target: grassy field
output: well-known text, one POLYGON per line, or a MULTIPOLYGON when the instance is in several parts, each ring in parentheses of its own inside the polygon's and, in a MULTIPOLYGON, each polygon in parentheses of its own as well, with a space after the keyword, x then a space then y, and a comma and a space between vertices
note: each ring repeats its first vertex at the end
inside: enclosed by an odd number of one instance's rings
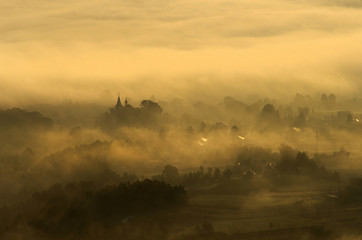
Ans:
POLYGON ((337 206, 335 199, 327 195, 328 188, 324 189, 321 185, 319 188, 314 187, 308 190, 304 189, 300 191, 283 189, 279 191, 260 191, 246 195, 234 194, 199 194, 191 198, 188 206, 184 213, 187 219, 186 224, 181 228, 179 228, 175 238, 188 239, 360 239, 354 235, 348 235, 348 238, 344 237, 346 233, 358 234, 358 229, 362 228, 362 208, 342 208, 337 206), (201 232, 205 222, 213 227, 205 231, 211 231, 210 235, 201 232))

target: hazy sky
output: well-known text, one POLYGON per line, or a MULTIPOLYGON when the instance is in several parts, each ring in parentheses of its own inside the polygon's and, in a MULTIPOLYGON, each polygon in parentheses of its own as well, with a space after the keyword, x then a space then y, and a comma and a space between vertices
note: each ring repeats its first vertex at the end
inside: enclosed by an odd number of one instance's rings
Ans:
POLYGON ((26 101, 53 101, 71 99, 99 101, 114 97, 118 91, 134 98, 146 98, 152 95, 160 98, 190 96, 220 97, 230 95, 237 97, 256 93, 272 96, 293 96, 297 92, 306 93, 323 91, 358 96, 362 87, 362 0, 186 0, 21 0, 0 0, 0 103, 14 104, 26 101))

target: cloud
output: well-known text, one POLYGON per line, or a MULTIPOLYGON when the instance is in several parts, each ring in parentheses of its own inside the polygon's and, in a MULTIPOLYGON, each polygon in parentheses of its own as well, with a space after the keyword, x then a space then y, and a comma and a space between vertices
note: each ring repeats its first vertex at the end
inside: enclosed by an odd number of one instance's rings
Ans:
POLYGON ((141 99, 141 94, 166 96, 165 92, 188 96, 202 85, 208 95, 219 86, 219 95, 230 95, 227 91, 238 89, 257 91, 277 96, 284 92, 311 91, 322 91, 326 88, 350 94, 357 94, 358 81, 351 77, 361 63, 360 57, 362 34, 361 10, 358 6, 359 1, 333 1, 334 6, 325 2, 276 0, 270 1, 231 1, 178 0, 170 2, 162 0, 148 1, 118 1, 114 0, 96 1, 63 1, 31 0, 19 2, 0 1, 1 12, 0 23, 0 72, 2 101, 10 103, 23 102, 28 98, 38 101, 66 98, 73 98, 81 100, 98 97, 104 91, 122 91, 141 99), (205 84, 200 84, 200 79, 204 79, 205 84))
POLYGON ((320 4, 326 5, 329 6, 338 6, 352 8, 361 8, 362 6, 362 1, 360 0, 334 0, 330 1, 326 0, 318 0, 320 1, 315 1, 315 3, 320 4))

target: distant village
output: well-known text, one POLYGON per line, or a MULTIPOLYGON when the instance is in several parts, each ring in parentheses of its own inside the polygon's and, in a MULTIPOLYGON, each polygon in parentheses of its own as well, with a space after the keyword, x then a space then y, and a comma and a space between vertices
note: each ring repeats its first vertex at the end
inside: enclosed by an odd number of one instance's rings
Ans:
MULTIPOLYGON (((178 126, 191 133, 194 132, 223 131, 228 130, 236 134, 240 131, 279 131, 288 127, 294 131, 299 131, 309 128, 314 129, 322 134, 329 128, 333 128, 344 129, 350 131, 361 131, 360 116, 354 113, 350 110, 340 110, 334 94, 327 95, 323 93, 319 101, 313 101, 307 96, 297 94, 293 102, 289 105, 278 105, 275 101, 271 101, 267 99, 249 105, 242 102, 231 97, 225 97, 221 106, 216 109, 212 106, 201 103, 193 105, 191 110, 176 117, 170 118, 170 113, 165 111, 157 102, 150 100, 142 100, 139 107, 133 107, 128 101, 126 97, 123 104, 119 95, 117 99, 116 104, 105 112, 99 122, 99 126, 104 129, 113 129, 121 126, 134 127, 146 127, 160 129, 164 131, 165 127, 174 126, 178 126), (219 121, 210 121, 207 117, 209 112, 217 116, 220 114, 219 121), (228 120, 230 114, 232 121, 228 120)), ((168 110, 178 112, 168 106, 168 110)), ((173 107, 177 108, 177 104, 173 107)))

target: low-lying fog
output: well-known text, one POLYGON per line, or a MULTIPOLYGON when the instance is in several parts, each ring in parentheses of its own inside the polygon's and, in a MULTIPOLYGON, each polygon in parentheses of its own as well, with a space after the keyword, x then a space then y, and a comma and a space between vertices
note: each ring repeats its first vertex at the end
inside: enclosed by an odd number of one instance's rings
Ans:
POLYGON ((116 0, 89 1, 83 0, 32 0, 16 1, 0 0, 0 239, 15 239, 259 239, 268 235, 274 239, 317 239, 354 239, 360 236, 362 181, 362 101, 361 82, 362 3, 357 0, 260 0, 207 0, 142 1, 116 0))

